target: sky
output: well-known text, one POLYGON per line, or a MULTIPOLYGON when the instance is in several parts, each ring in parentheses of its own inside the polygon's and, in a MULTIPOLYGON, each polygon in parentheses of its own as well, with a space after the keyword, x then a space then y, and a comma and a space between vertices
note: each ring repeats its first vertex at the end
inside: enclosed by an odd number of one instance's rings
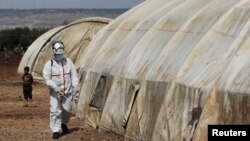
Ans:
POLYGON ((145 0, 0 0, 0 9, 34 9, 53 8, 78 8, 85 9, 102 8, 109 9, 126 8, 130 8, 135 6, 144 1, 145 0))

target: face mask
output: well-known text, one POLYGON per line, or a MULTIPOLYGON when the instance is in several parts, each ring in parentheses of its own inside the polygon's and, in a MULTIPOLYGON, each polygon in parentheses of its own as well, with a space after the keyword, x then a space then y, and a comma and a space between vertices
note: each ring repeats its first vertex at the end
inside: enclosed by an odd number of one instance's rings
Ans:
POLYGON ((59 62, 60 61, 64 58, 63 54, 54 54, 54 59, 59 62))

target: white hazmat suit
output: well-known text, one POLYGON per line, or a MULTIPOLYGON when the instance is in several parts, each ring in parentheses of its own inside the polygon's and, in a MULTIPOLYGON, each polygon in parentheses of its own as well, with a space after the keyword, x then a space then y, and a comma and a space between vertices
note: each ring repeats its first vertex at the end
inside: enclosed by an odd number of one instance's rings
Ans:
POLYGON ((54 59, 47 61, 44 66, 43 73, 44 80, 47 86, 49 86, 50 90, 50 127, 53 133, 60 132, 61 130, 61 124, 65 124, 66 125, 69 121, 71 113, 72 103, 73 94, 77 91, 79 83, 78 81, 77 72, 75 66, 72 61, 68 58, 65 58, 59 56, 63 55, 63 52, 59 52, 54 51, 54 59), (58 60, 56 54, 57 56, 58 54, 60 59, 58 60))

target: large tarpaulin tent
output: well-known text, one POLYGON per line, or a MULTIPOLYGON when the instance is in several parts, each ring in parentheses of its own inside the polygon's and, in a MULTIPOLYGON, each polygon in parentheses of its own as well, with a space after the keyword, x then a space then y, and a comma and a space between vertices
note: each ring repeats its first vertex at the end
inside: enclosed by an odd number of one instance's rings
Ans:
POLYGON ((60 26, 50 30, 41 36, 35 41, 31 45, 25 53, 19 65, 18 70, 19 73, 23 73, 23 69, 25 66, 29 66, 33 75, 36 79, 42 79, 42 73, 43 67, 45 62, 52 58, 51 42, 58 40, 63 41, 65 46, 65 56, 71 58, 74 63, 79 70, 80 64, 81 55, 83 55, 85 50, 88 46, 91 40, 93 39, 97 32, 111 21, 111 19, 99 17, 92 17, 88 18, 81 19, 64 26, 60 26))
POLYGON ((88 123, 96 128, 109 130, 135 140, 172 141, 188 140, 199 141, 207 141, 207 124, 250 124, 250 107, 250 79, 249 75, 250 57, 249 39, 250 15, 250 0, 148 0, 131 9, 100 30, 97 35, 92 41, 82 57, 80 65, 81 85, 80 97, 77 106, 76 113, 78 117, 85 118, 88 123))

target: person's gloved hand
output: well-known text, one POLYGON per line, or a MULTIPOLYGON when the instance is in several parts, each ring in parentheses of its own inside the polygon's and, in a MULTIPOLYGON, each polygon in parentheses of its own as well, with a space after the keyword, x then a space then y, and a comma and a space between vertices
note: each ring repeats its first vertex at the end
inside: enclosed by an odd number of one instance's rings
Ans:
POLYGON ((74 86, 72 91, 72 95, 74 95, 74 100, 78 100, 79 98, 79 87, 78 86, 74 86))
POLYGON ((72 94, 75 95, 77 95, 75 94, 79 92, 79 87, 77 86, 73 86, 72 94))
POLYGON ((76 93, 73 98, 75 99, 73 100, 78 100, 79 98, 79 93, 76 93))

